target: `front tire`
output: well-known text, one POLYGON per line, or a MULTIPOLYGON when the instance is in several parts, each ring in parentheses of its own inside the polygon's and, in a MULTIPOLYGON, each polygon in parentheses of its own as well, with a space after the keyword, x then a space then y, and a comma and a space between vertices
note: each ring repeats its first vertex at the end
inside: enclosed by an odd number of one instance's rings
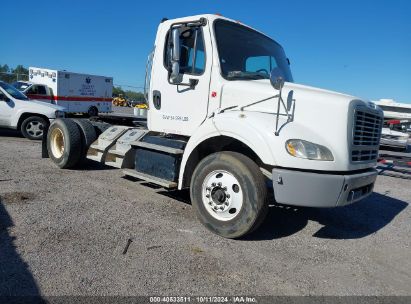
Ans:
POLYGON ((23 121, 21 125, 21 132, 23 136, 31 140, 41 140, 45 129, 47 125, 47 121, 43 118, 38 116, 30 116, 23 121))
POLYGON ((256 163, 249 158, 239 153, 226 151, 228 152, 220 152, 209 155, 200 162, 193 173, 190 192, 192 203, 199 219, 209 230, 223 237, 230 238, 239 238, 255 230, 263 221, 268 211, 267 196, 267 192, 264 177, 256 163))

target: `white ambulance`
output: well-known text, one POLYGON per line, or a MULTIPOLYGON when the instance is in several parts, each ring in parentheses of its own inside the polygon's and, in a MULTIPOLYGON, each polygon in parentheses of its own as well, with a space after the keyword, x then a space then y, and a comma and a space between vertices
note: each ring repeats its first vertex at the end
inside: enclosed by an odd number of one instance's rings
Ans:
POLYGON ((97 116, 99 112, 112 112, 112 100, 113 78, 109 77, 84 74, 69 72, 64 70, 60 71, 34 67, 29 67, 29 80, 23 91, 25 95, 31 99, 39 100, 65 107, 67 112, 76 113, 87 113, 91 116, 97 116))

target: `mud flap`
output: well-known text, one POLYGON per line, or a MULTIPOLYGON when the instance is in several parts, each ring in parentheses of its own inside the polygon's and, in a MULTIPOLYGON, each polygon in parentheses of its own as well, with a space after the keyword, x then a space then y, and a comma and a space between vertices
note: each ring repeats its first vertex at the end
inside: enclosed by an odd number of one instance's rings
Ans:
POLYGON ((49 128, 49 124, 48 123, 45 127, 44 131, 43 129, 42 146, 42 158, 49 158, 49 156, 47 146, 47 137, 49 128))

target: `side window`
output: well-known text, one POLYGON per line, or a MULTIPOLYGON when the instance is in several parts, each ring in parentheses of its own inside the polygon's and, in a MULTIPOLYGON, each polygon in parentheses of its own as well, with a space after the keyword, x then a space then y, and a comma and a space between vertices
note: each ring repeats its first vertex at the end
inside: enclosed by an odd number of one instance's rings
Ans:
MULTIPOLYGON (((181 47, 180 54, 180 73, 185 74, 200 75, 204 72, 205 68, 205 50, 203 32, 201 28, 183 28, 180 33, 180 43, 181 47)), ((170 60, 171 46, 169 42, 169 35, 167 35, 166 44, 166 48, 164 54, 165 57, 164 60, 166 67, 170 67, 170 60)))
POLYGON ((254 57, 249 57, 246 59, 245 70, 247 72, 258 72, 256 71, 270 73, 273 68, 278 67, 274 58, 270 56, 256 56, 254 57))
POLYGON ((38 87, 37 92, 37 94, 42 95, 47 95, 46 90, 47 89, 43 86, 38 86, 37 89, 38 87))
POLYGON ((26 94, 37 94, 37 87, 38 86, 34 85, 32 86, 27 90, 26 94))

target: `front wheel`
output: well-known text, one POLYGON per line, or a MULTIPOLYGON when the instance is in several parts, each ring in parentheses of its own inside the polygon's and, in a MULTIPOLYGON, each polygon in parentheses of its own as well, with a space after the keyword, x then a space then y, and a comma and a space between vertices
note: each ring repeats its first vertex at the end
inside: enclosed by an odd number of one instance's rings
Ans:
POLYGON ((21 132, 23 136, 29 139, 34 140, 38 140, 42 139, 42 138, 47 122, 44 118, 37 116, 30 116, 23 121, 21 125, 21 132))
POLYGON ((256 229, 263 221, 268 211, 267 196, 267 192, 264 177, 256 163, 249 158, 241 154, 234 152, 219 152, 210 155, 201 161, 196 168, 193 174, 190 191, 192 203, 199 219, 209 230, 221 236, 228 238, 239 238, 256 229))

